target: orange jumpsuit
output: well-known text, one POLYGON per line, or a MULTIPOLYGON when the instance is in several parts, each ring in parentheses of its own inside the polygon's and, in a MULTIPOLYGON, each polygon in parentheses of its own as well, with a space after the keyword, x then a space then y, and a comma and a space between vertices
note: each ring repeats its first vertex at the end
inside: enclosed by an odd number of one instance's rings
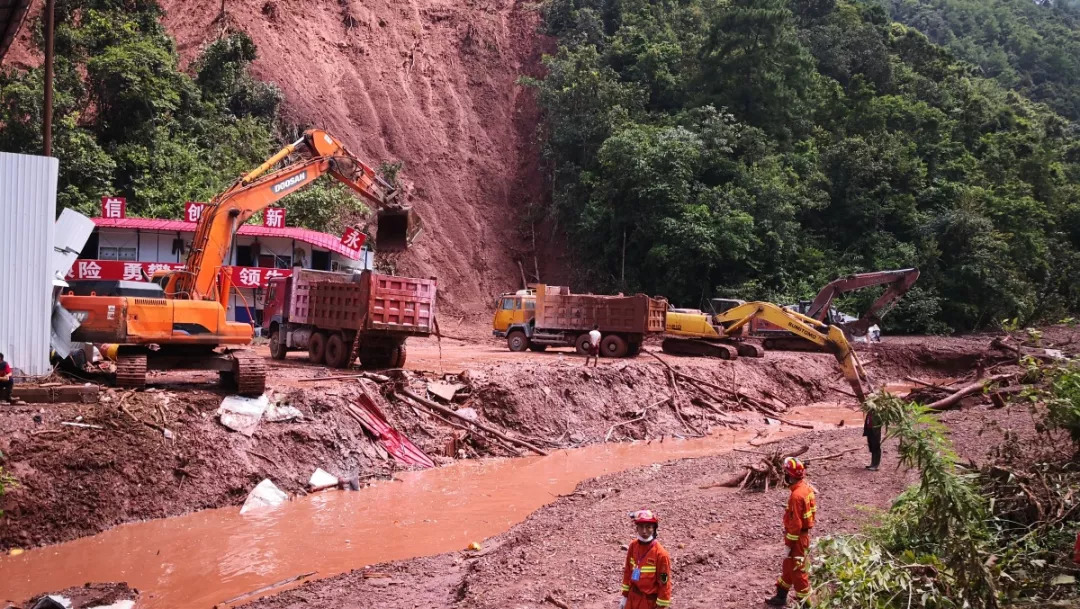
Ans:
POLYGON ((633 541, 629 547, 625 564, 622 582, 622 595, 628 598, 626 609, 652 609, 670 607, 672 586, 670 556, 656 539, 646 545, 637 540, 633 541), (635 570, 638 574, 635 582, 635 570))
POLYGON ((782 519, 785 532, 785 543, 789 549, 788 556, 783 560, 782 575, 776 584, 787 590, 794 589, 797 598, 801 600, 807 598, 811 591, 809 580, 809 560, 810 530, 814 525, 816 514, 816 505, 813 487, 803 478, 792 486, 787 508, 782 519))

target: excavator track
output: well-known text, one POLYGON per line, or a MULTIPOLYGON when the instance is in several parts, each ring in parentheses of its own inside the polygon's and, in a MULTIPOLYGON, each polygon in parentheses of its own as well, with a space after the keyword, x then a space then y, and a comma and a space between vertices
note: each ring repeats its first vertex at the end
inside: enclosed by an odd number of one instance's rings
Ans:
POLYGON ((120 355, 117 359, 115 385, 120 388, 139 389, 144 389, 146 385, 147 361, 146 355, 120 355))
POLYGON ((678 338, 666 338, 662 344, 662 352, 674 355, 714 357, 726 360, 736 359, 739 355, 739 349, 732 345, 696 339, 678 338))
POLYGON ((231 352, 234 363, 234 372, 237 390, 240 395, 251 396, 261 395, 265 392, 266 380, 266 371, 265 360, 254 352, 249 350, 239 350, 231 352))
POLYGON ((740 357, 763 358, 765 354, 765 350, 763 346, 756 343, 741 341, 735 344, 740 357))

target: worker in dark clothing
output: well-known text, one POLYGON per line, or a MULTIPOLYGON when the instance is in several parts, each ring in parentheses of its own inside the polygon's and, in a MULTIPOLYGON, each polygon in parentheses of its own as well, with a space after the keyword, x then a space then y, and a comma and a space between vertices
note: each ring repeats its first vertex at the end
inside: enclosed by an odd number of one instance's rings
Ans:
POLYGON ((11 396, 13 388, 12 369, 10 365, 5 361, 2 353, 0 353, 0 399, 12 403, 13 401, 11 396))
POLYGON ((868 448, 871 454, 871 464, 865 468, 870 471, 878 471, 881 457, 881 439, 882 429, 880 423, 873 413, 868 412, 864 421, 864 426, 863 435, 867 438, 868 448))

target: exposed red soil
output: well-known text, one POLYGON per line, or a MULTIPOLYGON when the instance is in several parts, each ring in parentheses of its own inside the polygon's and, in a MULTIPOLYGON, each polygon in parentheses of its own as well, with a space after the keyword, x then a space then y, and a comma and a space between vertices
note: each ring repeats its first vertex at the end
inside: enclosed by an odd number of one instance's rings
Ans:
MULTIPOLYGON (((464 551, 375 566, 325 580, 313 582, 246 606, 263 609, 281 609, 308 606, 364 607, 375 597, 383 607, 488 608, 553 606, 549 596, 576 608, 595 609, 616 607, 625 545, 634 535, 625 514, 642 506, 656 509, 661 519, 660 540, 673 555, 674 605, 688 608, 754 607, 772 593, 783 550, 780 520, 786 495, 782 489, 764 493, 700 487, 727 478, 739 465, 756 459, 753 455, 734 454, 717 457, 676 461, 582 482, 572 495, 559 498, 504 534, 484 541, 481 553, 464 551)), ((882 469, 875 473, 865 471, 865 442, 857 429, 814 432, 788 441, 783 446, 812 445, 807 457, 829 455, 850 448, 861 449, 837 459, 810 464, 810 476, 818 492, 819 519, 815 535, 852 532, 872 521, 868 508, 886 509, 891 499, 917 478, 916 473, 897 468, 894 442, 885 443, 882 469)), ((1000 444, 1008 428, 1029 442, 1034 436, 1032 420, 1021 407, 996 411, 979 405, 943 415, 961 458, 982 461, 990 447, 1000 444)))
MULTIPOLYGON (((167 26, 186 64, 225 30, 247 32, 259 49, 252 71, 259 79, 277 84, 285 94, 284 117, 291 123, 324 129, 342 139, 355 153, 374 165, 387 161, 404 161, 402 177, 406 197, 424 218, 426 227, 410 251, 384 263, 400 275, 439 278, 443 317, 482 324, 499 293, 520 287, 519 258, 531 275, 536 265, 546 282, 566 282, 566 268, 558 235, 537 227, 535 263, 531 227, 522 224, 522 213, 543 196, 539 149, 535 132, 539 113, 530 90, 515 83, 520 76, 539 76, 541 54, 553 45, 538 34, 539 14, 535 7, 515 0, 427 0, 311 3, 300 0, 261 0, 225 3, 226 15, 222 20, 220 0, 161 0, 167 26)), ((38 64, 29 39, 32 24, 29 20, 5 62, 9 65, 38 64)), ((41 15, 39 1, 29 15, 41 15)))
MULTIPOLYGON (((84 609, 105 606, 124 600, 136 600, 136 607, 138 603, 139 591, 131 588, 124 582, 99 584, 88 583, 81 587, 68 588, 51 594, 64 597, 71 601, 71 609, 84 609)), ((22 609, 32 607, 37 598, 16 605, 9 605, 10 609, 22 609)))
MULTIPOLYGON (((262 424, 251 439, 223 428, 213 414, 224 394, 208 385, 214 380, 212 374, 159 375, 149 392, 132 394, 124 405, 143 421, 162 423, 177 437, 167 440, 159 430, 134 421, 117 406, 122 394, 112 391, 104 403, 5 406, 0 422, 0 449, 6 457, 4 468, 20 481, 0 502, 4 512, 0 548, 37 546, 88 535, 127 521, 176 515, 194 510, 241 504, 252 487, 267 476, 289 493, 297 493, 317 466, 341 477, 387 476, 394 469, 356 422, 345 414, 344 403, 360 393, 355 380, 305 382, 301 379, 339 374, 292 357, 274 365, 269 385, 303 411, 304 421, 262 424), (101 430, 61 426, 81 416, 81 422, 106 427, 101 430)), ((436 340, 410 341, 411 367, 464 376, 469 386, 454 406, 474 408, 484 420, 520 437, 551 448, 602 442, 613 424, 671 395, 660 364, 650 357, 605 361, 597 368, 582 368, 583 359, 569 352, 514 354, 501 345, 443 345, 441 361, 436 340)), ((825 354, 771 352, 765 359, 728 362, 698 358, 664 358, 688 373, 775 403, 776 409, 827 400, 852 401, 830 388, 841 387, 833 359, 825 354)), ((514 453, 475 434, 462 434, 394 398, 383 405, 391 422, 433 458, 446 462, 447 446, 455 436, 468 457, 514 453)), ((611 440, 693 435, 668 405, 650 409, 645 419, 613 430, 611 440)), ((691 425, 700 430, 731 423, 698 406, 684 402, 681 411, 691 425)), ((426 380, 441 378, 440 373, 412 374, 413 391, 424 392, 426 380)), ((872 362, 868 365, 886 375, 899 365, 872 362)), ((751 424, 764 422, 760 414, 736 414, 751 424)), ((741 408, 727 397, 715 400, 734 412, 741 408)), ((900 345, 888 361, 901 360, 908 347, 900 345)), ((886 344, 875 349, 879 353, 894 349, 886 344)))

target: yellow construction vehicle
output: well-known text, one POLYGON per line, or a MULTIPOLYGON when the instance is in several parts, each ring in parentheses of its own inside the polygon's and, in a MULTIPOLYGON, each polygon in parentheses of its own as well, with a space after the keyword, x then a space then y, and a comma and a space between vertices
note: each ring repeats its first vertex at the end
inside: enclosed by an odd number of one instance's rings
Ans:
POLYGON ((784 329, 834 355, 839 363, 844 375, 860 401, 865 399, 870 382, 853 349, 847 340, 842 329, 770 303, 752 302, 734 307, 712 316, 696 310, 678 309, 668 312, 666 325, 669 336, 662 342, 662 351, 675 355, 709 355, 732 359, 743 352, 761 353, 761 348, 745 341, 747 327, 753 320, 763 320, 784 329))

